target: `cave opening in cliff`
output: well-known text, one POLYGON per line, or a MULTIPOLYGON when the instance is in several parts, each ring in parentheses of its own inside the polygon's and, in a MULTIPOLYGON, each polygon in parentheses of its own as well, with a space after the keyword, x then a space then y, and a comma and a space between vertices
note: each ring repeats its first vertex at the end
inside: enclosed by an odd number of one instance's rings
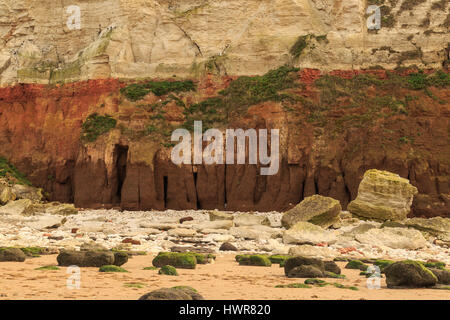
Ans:
POLYGON ((122 190, 123 185, 126 177, 127 162, 128 156, 128 152, 129 146, 117 145, 115 147, 116 165, 117 179, 117 183, 116 198, 119 203, 121 202, 122 190))
MULTIPOLYGON (((193 174, 195 190, 198 190, 197 188, 198 172, 193 172, 193 174)), ((196 205, 198 210, 202 209, 201 206, 200 199, 199 201, 198 191, 197 192, 196 201, 196 205)))
POLYGON ((168 182, 168 177, 166 176, 164 176, 163 179, 164 196, 164 206, 167 210, 167 198, 168 182))

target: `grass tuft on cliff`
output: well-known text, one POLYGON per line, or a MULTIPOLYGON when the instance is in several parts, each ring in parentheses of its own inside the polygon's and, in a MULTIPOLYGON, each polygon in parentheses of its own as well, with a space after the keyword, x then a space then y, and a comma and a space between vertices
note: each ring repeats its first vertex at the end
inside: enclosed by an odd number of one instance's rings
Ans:
POLYGON ((92 142, 96 141, 99 136, 108 132, 116 126, 117 122, 115 119, 108 115, 102 116, 96 113, 92 113, 94 114, 89 115, 85 121, 82 125, 82 131, 81 140, 84 142, 92 142))
POLYGON ((0 156, 0 177, 4 177, 10 180, 16 184, 19 184, 31 186, 31 182, 27 179, 25 175, 19 171, 16 167, 8 162, 5 158, 0 156))
POLYGON ((203 131, 220 124, 224 124, 228 123, 230 119, 236 116, 242 115, 250 106, 267 101, 281 101, 289 97, 279 92, 296 86, 295 81, 296 77, 295 72, 300 70, 297 68, 286 66, 281 67, 270 71, 264 75, 251 77, 247 76, 242 76, 233 81, 227 88, 219 92, 219 96, 209 98, 204 101, 193 105, 185 109, 186 120, 183 127, 189 130, 193 130, 193 124, 194 120, 203 120, 203 131))
POLYGON ((148 93, 152 92, 157 96, 162 96, 171 93, 177 93, 182 92, 195 91, 196 87, 192 80, 185 81, 150 81, 145 83, 139 84, 132 84, 128 86, 121 89, 120 91, 128 100, 133 101, 137 101, 145 97, 148 93))

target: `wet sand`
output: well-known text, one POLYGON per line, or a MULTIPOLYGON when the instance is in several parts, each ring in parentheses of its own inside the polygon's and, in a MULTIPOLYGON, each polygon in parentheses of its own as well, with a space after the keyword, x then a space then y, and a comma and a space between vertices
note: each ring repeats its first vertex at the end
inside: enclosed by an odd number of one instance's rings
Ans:
POLYGON ((290 279, 284 276, 284 269, 276 265, 265 267, 240 266, 234 260, 235 254, 219 254, 215 263, 207 265, 198 265, 196 270, 178 269, 180 276, 171 276, 159 275, 157 270, 142 270, 150 266, 154 255, 135 256, 122 266, 130 273, 100 273, 97 268, 81 268, 81 289, 68 289, 66 284, 69 276, 66 267, 60 267, 60 270, 33 270, 36 268, 48 265, 56 265, 56 255, 52 255, 29 259, 22 263, 12 262, 0 262, 0 300, 13 300, 22 299, 31 300, 42 299, 115 300, 135 300, 147 292, 161 288, 182 285, 192 286, 208 300, 212 299, 249 300, 265 299, 282 300, 313 300, 324 299, 328 300, 391 299, 409 300, 428 299, 450 300, 450 290, 422 289, 387 289, 385 279, 381 279, 381 290, 371 290, 366 287, 366 278, 359 275, 359 270, 343 269, 345 263, 338 263, 347 279, 323 279, 330 283, 337 282, 349 286, 356 286, 358 291, 337 288, 333 286, 306 288, 274 288, 279 284, 303 283, 305 279, 290 279), (129 283, 141 285, 143 288, 130 287, 129 283))

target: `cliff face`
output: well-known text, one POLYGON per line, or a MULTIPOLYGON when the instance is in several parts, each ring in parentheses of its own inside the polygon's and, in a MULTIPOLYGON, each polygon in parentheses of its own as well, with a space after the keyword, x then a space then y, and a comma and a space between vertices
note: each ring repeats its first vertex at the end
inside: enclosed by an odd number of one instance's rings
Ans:
POLYGON ((0 4, 0 97, 0 153, 28 175, 33 183, 45 189, 52 200, 72 202, 81 207, 120 206, 127 209, 163 209, 214 208, 234 210, 283 210, 307 196, 318 193, 338 199, 344 207, 355 197, 364 172, 371 168, 389 170, 409 179, 420 190, 413 203, 413 216, 448 216, 450 212, 450 166, 448 61, 449 57, 449 2, 441 0, 266 0, 181 1, 109 0, 84 0, 76 4, 80 9, 80 28, 73 28, 69 1, 26 0, 2 0, 0 4), (176 127, 192 125, 194 119, 216 128, 281 128, 281 163, 278 175, 264 177, 255 165, 219 165, 175 166, 170 160, 170 134, 176 127), (381 5, 382 23, 380 30, 368 30, 366 8, 373 4, 381 5), (85 124, 91 120, 94 124, 114 123, 110 129, 90 137, 85 124), (384 70, 410 66, 425 69, 425 73, 389 73, 384 70), (193 79, 192 83, 179 81, 182 90, 165 90, 179 78, 193 79), (151 79, 158 79, 161 92, 150 93, 151 79))
MULTIPOLYGON (((284 210, 302 199, 316 193, 338 199, 344 207, 357 195, 358 186, 365 171, 371 168, 389 170, 409 179, 420 190, 413 203, 413 216, 448 216, 450 187, 449 103, 448 75, 441 73, 447 84, 411 89, 411 85, 417 86, 417 78, 410 76, 392 76, 382 70, 370 71, 374 76, 355 72, 334 72, 324 76, 317 70, 288 70, 282 83, 289 83, 281 99, 249 96, 242 98, 239 88, 246 88, 248 78, 206 76, 196 83, 197 90, 159 96, 149 93, 134 103, 126 93, 130 85, 116 80, 94 80, 61 86, 21 85, 0 89, 0 142, 2 154, 27 174, 34 184, 44 187, 51 199, 75 203, 79 207, 120 206, 127 209, 186 209, 190 208, 242 210, 284 210), (215 165, 175 166, 170 160, 170 132, 185 124, 191 113, 198 119, 217 128, 281 128, 281 163, 278 175, 260 177, 257 165, 215 165), (116 126, 108 132, 86 142, 86 117, 95 113, 109 115, 117 121, 116 126), (236 103, 246 106, 225 120, 220 118, 221 112, 236 103), (242 99, 251 99, 260 102, 241 104, 242 99), (194 113, 199 108, 204 110, 202 115, 194 113)), ((268 80, 264 77, 249 82, 252 87, 268 80)))
POLYGON ((416 65, 420 67, 438 68, 449 59, 449 2, 444 0, 330 0, 220 0, 216 1, 198 0, 86 0, 75 3, 80 9, 80 29, 69 28, 74 11, 67 12, 68 7, 75 4, 69 1, 25 0, 3 0, 0 4, 0 82, 3 86, 17 82, 55 83, 79 80, 109 78, 135 78, 153 76, 170 77, 174 74, 192 76, 210 71, 224 75, 247 75, 262 74, 287 62, 297 66, 324 70, 365 68, 378 65, 390 69, 400 66, 416 65), (368 30, 366 8, 373 3, 381 6, 382 21, 381 30, 368 30))

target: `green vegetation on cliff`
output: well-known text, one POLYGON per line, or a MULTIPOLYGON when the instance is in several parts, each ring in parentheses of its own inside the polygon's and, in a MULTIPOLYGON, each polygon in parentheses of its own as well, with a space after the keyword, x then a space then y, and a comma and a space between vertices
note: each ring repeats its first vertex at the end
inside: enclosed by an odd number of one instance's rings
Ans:
POLYGON ((30 181, 26 178, 26 176, 22 173, 13 165, 8 162, 5 158, 0 156, 0 177, 4 177, 8 179, 8 180, 12 180, 15 184, 29 185, 30 186, 32 185, 30 181))
POLYGON ((181 92, 195 91, 196 89, 195 85, 191 79, 186 81, 151 81, 140 84, 141 83, 132 84, 121 89, 121 93, 126 96, 127 99, 131 101, 137 101, 141 99, 151 92, 158 96, 162 96, 172 92, 178 93, 181 92))
POLYGON ((283 90, 295 87, 296 73, 299 69, 288 66, 283 66, 277 69, 272 70, 262 76, 253 76, 255 77, 243 76, 231 82, 227 88, 219 92, 219 96, 210 98, 186 108, 185 112, 186 120, 183 126, 192 131, 194 120, 203 120, 203 129, 206 130, 217 125, 228 123, 230 119, 240 115, 247 110, 250 106, 267 101, 281 101, 290 97, 279 92, 283 90))
POLYGON ((115 128, 117 121, 109 115, 102 116, 96 113, 92 113, 94 114, 89 115, 85 121, 82 125, 82 133, 81 138, 83 142, 92 142, 96 141, 99 136, 110 131, 111 129, 115 128))

